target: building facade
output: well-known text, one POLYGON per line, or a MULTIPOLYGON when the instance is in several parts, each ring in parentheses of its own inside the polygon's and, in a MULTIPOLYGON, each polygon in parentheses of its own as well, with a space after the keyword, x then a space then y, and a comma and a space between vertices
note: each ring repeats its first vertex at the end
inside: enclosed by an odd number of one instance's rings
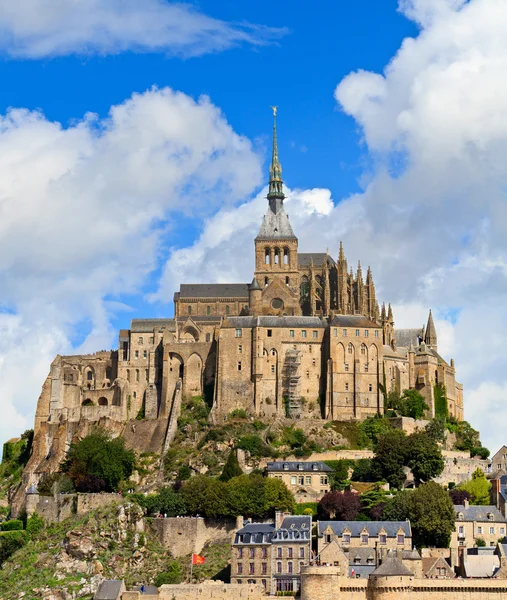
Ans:
POLYGON ((268 462, 266 469, 266 475, 272 478, 276 478, 284 482, 290 491, 294 494, 296 501, 305 502, 318 502, 331 489, 330 474, 334 471, 327 465, 321 461, 312 462, 308 461, 281 461, 279 462, 268 462))
POLYGON ((247 523, 235 533, 232 546, 231 565, 231 582, 241 584, 261 584, 267 593, 298 592, 300 585, 300 573, 302 567, 309 564, 311 557, 311 535, 312 523, 311 516, 294 516, 277 513, 275 523, 247 523))
POLYGON ((505 537, 507 530, 507 520, 505 516, 501 514, 496 506, 470 506, 467 500, 464 505, 455 505, 456 520, 456 527, 451 537, 451 547, 470 548, 476 545, 478 540, 483 540, 487 546, 496 546, 499 539, 505 537))

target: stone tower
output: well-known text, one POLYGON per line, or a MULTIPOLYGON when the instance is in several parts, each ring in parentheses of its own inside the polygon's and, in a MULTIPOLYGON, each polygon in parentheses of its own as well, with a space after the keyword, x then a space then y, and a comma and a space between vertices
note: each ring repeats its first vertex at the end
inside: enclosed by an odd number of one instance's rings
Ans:
POLYGON ((294 233, 284 206, 285 196, 283 192, 282 169, 278 155, 276 112, 276 107, 273 107, 274 118, 272 158, 270 170, 269 190, 267 196, 268 208, 263 220, 259 233, 255 239, 255 278, 263 290, 261 314, 280 314, 297 315, 302 313, 299 303, 298 240, 294 233))

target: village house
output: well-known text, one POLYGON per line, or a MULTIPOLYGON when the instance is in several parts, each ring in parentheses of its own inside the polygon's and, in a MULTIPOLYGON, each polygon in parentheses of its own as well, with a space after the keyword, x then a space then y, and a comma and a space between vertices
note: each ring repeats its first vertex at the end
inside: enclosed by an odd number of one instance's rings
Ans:
POLYGON ((499 539, 506 535, 507 525, 507 520, 505 516, 501 514, 497 507, 492 505, 484 506, 471 506, 466 499, 464 505, 455 505, 456 521, 456 527, 451 538, 451 547, 464 547, 469 548, 477 545, 477 540, 483 540, 487 546, 496 546, 499 539))
POLYGON ((284 482, 288 488, 293 494, 297 502, 318 502, 331 489, 328 475, 334 471, 323 462, 299 461, 296 462, 284 461, 278 462, 268 462, 266 469, 267 477, 276 478, 284 482))

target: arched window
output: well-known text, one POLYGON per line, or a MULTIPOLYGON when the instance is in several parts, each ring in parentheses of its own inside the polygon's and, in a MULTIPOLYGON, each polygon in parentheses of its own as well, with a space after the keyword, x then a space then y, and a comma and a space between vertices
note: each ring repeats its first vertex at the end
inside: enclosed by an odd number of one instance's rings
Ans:
POLYGON ((136 369, 135 374, 135 378, 136 382, 139 382, 139 369, 136 369))
POLYGON ((206 313, 208 316, 211 315, 211 307, 209 306, 207 306, 206 311, 206 313))
POLYGON ((275 264, 279 264, 280 260, 280 252, 279 248, 275 248, 274 255, 274 262, 275 264))
POLYGON ((226 305, 225 309, 226 315, 229 315, 230 313, 230 309, 229 305, 226 305))
POLYGON ((269 282, 269 281, 268 277, 265 277, 265 286, 267 286, 269 282))
POLYGON ((127 382, 130 382, 130 371, 128 368, 126 374, 127 382))
POLYGON ((90 369, 87 373, 87 379, 88 381, 92 381, 93 377, 93 373, 90 369))
POLYGON ((289 264, 289 250, 288 248, 284 248, 284 264, 287 265, 289 264))
POLYGON ((147 383, 149 380, 149 371, 147 368, 145 371, 145 379, 147 383))
POLYGON ((133 394, 133 398, 136 399, 137 395, 136 391, 134 391, 133 394))
POLYGON ((285 282, 288 287, 290 283, 290 279, 287 275, 285 282))
POLYGON ((268 265, 270 264, 270 249, 266 247, 265 250, 265 264, 268 265))
POLYGON ((108 402, 106 398, 104 397, 100 397, 98 400, 98 405, 101 406, 107 406, 108 404, 108 402))
POLYGON ((93 406, 93 403, 91 399, 86 399, 82 402, 82 406, 93 406))
POLYGON ((348 346, 348 353, 351 354, 353 353, 353 347, 352 343, 349 343, 348 346))
POLYGON ((366 353, 366 346, 367 345, 363 344, 361 346, 361 354, 365 355, 366 353))
POLYGON ((192 308, 190 304, 188 307, 188 315, 191 315, 192 313, 192 308))

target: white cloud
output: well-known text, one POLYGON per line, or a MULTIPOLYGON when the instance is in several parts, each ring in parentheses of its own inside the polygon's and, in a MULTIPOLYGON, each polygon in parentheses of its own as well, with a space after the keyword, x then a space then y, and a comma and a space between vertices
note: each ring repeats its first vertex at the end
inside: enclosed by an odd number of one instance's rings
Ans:
POLYGON ((120 105, 112 107, 108 119, 100 120, 92 114, 69 127, 48 121, 42 114, 15 109, 0 117, 0 287, 2 291, 0 319, 0 395, 5 418, 0 422, 0 441, 32 425, 34 406, 50 364, 57 352, 93 351, 116 346, 116 333, 110 325, 111 311, 119 308, 106 299, 139 291, 158 262, 161 243, 168 244, 177 212, 205 215, 250 193, 261 181, 260 160, 248 140, 235 134, 218 109, 204 96, 197 101, 167 88, 134 95, 120 105), (83 327, 89 332, 83 345, 76 349, 71 342, 83 327))
POLYGON ((286 29, 246 23, 230 23, 207 16, 189 4, 164 0, 25 0, 14 2, 10 0, 0 0, 0 49, 11 57, 38 58, 72 54, 113 54, 128 50, 143 52, 162 51, 173 55, 196 56, 215 51, 219 51, 243 44, 259 46, 271 43, 285 34, 286 29))

